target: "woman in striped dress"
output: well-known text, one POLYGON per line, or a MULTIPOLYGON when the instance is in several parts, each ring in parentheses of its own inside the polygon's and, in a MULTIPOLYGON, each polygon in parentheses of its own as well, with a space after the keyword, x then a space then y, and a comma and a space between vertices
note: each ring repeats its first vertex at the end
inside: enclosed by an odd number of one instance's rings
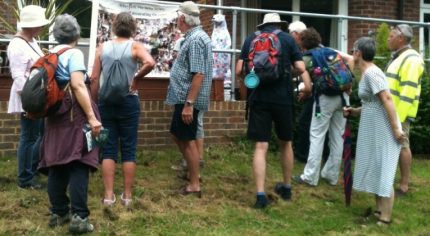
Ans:
POLYGON ((353 189, 375 194, 376 200, 376 209, 375 214, 378 218, 377 225, 388 225, 391 221, 391 216, 394 200, 394 190, 393 185, 401 146, 399 142, 405 137, 395 110, 384 73, 372 62, 375 54, 375 43, 372 38, 362 37, 354 43, 353 55, 355 62, 359 67, 361 71, 362 77, 359 83, 358 95, 361 99, 362 107, 356 108, 345 108, 344 113, 345 116, 360 116, 359 130, 358 132, 356 156, 353 189))

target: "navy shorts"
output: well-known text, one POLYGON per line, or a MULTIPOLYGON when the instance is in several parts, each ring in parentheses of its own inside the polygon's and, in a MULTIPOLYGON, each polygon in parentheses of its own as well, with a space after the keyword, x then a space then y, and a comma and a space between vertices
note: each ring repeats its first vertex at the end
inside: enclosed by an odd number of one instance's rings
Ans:
POLYGON ((188 125, 183 122, 182 117, 182 111, 184 107, 184 104, 176 104, 174 107, 174 111, 172 116, 172 120, 170 129, 170 133, 174 135, 177 139, 183 141, 194 140, 196 139, 198 123, 198 118, 199 110, 193 108, 193 120, 190 125, 189 123, 188 125))
POLYGON ((288 105, 268 103, 258 102, 254 102, 250 105, 247 135, 248 139, 258 142, 269 142, 271 138, 272 130, 272 122, 274 123, 275 131, 277 136, 279 140, 286 141, 292 141, 292 130, 293 126, 292 115, 293 110, 292 105, 288 105))

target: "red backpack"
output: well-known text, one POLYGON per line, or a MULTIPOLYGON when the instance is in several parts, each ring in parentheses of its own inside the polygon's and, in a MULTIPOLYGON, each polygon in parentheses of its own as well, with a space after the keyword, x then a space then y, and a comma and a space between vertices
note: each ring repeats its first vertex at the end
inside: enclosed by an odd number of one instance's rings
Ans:
POLYGON ((65 93, 65 89, 60 89, 55 78, 55 74, 58 64, 58 58, 62 53, 71 48, 67 47, 60 50, 56 53, 49 53, 38 59, 31 68, 29 77, 25 83, 21 95, 22 108, 27 112, 27 117, 35 119, 45 117, 56 112, 60 106, 65 93))
POLYGON ((259 31, 255 32, 256 36, 250 45, 250 49, 247 60, 247 66, 249 71, 254 71, 259 78, 262 85, 272 83, 279 80, 281 76, 280 62, 282 50, 281 47, 281 43, 277 35, 282 31, 278 29, 272 32, 263 32, 263 33, 259 31))

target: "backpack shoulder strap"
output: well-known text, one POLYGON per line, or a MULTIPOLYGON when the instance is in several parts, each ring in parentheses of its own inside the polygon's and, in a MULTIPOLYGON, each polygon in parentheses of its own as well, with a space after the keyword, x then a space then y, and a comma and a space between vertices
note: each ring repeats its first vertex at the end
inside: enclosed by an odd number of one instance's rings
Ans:
POLYGON ((281 29, 277 29, 272 32, 272 33, 276 35, 280 34, 282 31, 281 29))
POLYGON ((36 51, 26 39, 21 36, 17 36, 19 35, 15 36, 15 38, 19 38, 25 41, 28 45, 37 55, 42 56, 39 54, 40 53, 36 51))
POLYGON ((56 55, 59 56, 65 52, 66 51, 72 48, 70 47, 67 47, 63 48, 56 52, 56 55))
MULTIPOLYGON (((121 60, 127 49, 129 49, 129 45, 131 41, 127 41, 127 43, 123 51, 122 52, 120 57, 119 58, 115 58, 116 60, 121 61, 121 60)), ((112 49, 112 51, 115 55, 115 43, 111 41, 112 49)))

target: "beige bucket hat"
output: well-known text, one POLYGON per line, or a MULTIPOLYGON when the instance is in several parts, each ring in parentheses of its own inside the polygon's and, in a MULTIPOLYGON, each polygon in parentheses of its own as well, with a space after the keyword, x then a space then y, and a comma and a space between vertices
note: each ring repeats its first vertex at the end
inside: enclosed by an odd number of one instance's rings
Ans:
POLYGON ((18 24, 19 28, 34 28, 43 26, 49 24, 50 21, 46 19, 45 14, 45 8, 35 5, 28 5, 24 7, 23 7, 20 12, 20 18, 18 24))

